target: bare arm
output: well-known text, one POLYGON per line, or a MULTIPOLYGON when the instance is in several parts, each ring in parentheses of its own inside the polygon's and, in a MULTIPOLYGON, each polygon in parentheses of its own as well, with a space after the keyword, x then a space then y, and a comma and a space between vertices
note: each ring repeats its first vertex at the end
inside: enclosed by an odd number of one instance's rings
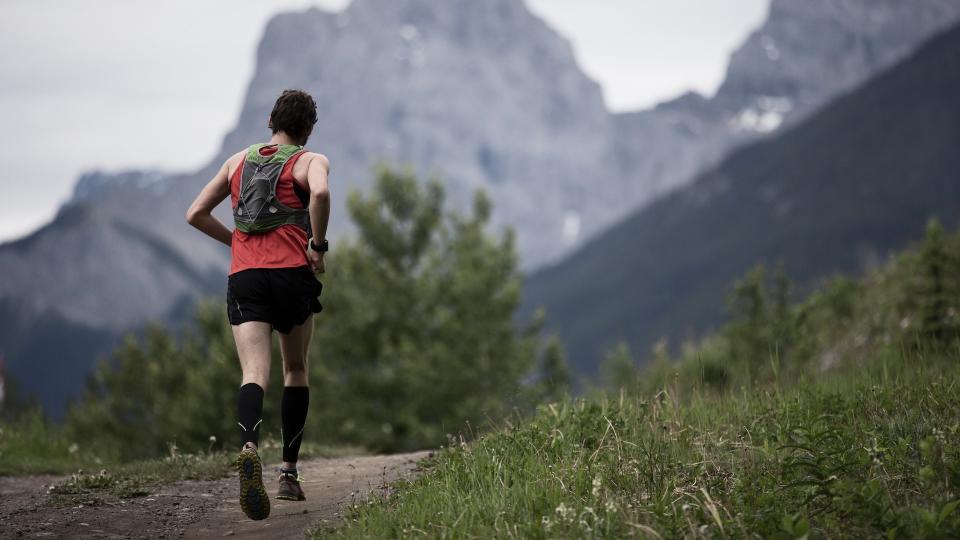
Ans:
POLYGON ((307 180, 310 192, 310 196, 308 208, 311 224, 313 237, 319 242, 326 238, 326 235, 330 212, 330 199, 328 183, 329 162, 327 158, 321 154, 317 154, 308 165, 307 180))
POLYGON ((229 195, 229 184, 227 180, 227 162, 225 162, 212 180, 203 188, 186 213, 187 222, 205 234, 230 247, 232 239, 232 233, 225 225, 212 215, 212 210, 229 195))
MULTIPOLYGON (((313 236, 318 244, 326 238, 327 229, 330 211, 330 200, 328 184, 329 162, 326 157, 318 153, 308 164, 307 175, 307 182, 310 192, 308 209, 313 236)), ((309 248, 307 252, 309 265, 314 273, 325 273, 325 265, 322 252, 317 252, 309 248)))

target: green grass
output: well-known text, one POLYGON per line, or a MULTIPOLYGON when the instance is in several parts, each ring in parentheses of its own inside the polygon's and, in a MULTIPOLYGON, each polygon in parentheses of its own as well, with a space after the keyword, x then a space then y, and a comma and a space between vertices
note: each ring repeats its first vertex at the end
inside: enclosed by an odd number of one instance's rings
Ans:
POLYGON ((960 530, 960 359, 955 353, 946 359, 906 355, 896 364, 877 362, 824 380, 718 394, 697 392, 682 401, 669 386, 654 395, 596 397, 541 406, 533 419, 497 431, 468 444, 455 444, 438 455, 427 473, 412 482, 400 483, 392 497, 353 507, 344 526, 336 530, 317 530, 316 537, 368 538, 395 537, 484 538, 758 537, 781 538, 858 537, 956 537, 960 530))
POLYGON ((98 449, 91 445, 80 445, 70 439, 64 432, 48 423, 39 412, 31 411, 25 413, 15 420, 0 421, 0 476, 32 474, 66 474, 82 468, 98 468, 113 460, 102 449, 98 449))

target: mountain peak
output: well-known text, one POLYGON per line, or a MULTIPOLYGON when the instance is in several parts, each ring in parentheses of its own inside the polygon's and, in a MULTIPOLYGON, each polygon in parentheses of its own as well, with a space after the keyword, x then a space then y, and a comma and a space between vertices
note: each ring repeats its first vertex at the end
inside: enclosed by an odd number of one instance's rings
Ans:
POLYGON ((510 46, 523 41, 523 37, 532 35, 538 38, 546 34, 558 35, 530 11, 522 0, 447 0, 440 2, 429 0, 354 0, 338 19, 341 29, 358 28, 365 32, 381 30, 389 34, 392 27, 403 32, 402 39, 409 41, 419 38, 441 36, 449 43, 467 47, 497 46, 505 53, 510 46))
POLYGON ((831 97, 851 90, 875 73, 903 59, 928 36, 949 27, 960 15, 960 4, 955 0, 918 0, 907 2, 900 0, 772 0, 768 18, 732 56, 725 80, 717 94, 717 101, 725 108, 740 109, 753 106, 758 96, 790 100, 793 105, 792 118, 798 118, 820 106, 831 97))
POLYGON ((353 0, 345 12, 352 15, 358 15, 397 19, 412 23, 430 21, 438 21, 455 18, 460 19, 497 17, 504 22, 517 17, 528 16, 530 12, 522 0, 446 0, 442 3, 431 0, 353 0))
MULTIPOLYGON (((494 199, 496 224, 516 226, 525 264, 534 265, 559 255, 569 241, 563 234, 564 215, 571 212, 593 216, 584 206, 578 185, 584 176, 610 177, 613 167, 607 158, 610 120, 599 86, 579 69, 570 43, 529 10, 522 0, 451 0, 440 3, 427 0, 356 0, 340 14, 283 15, 271 20, 258 52, 257 67, 237 126, 225 139, 221 158, 254 141, 250 135, 263 131, 263 123, 281 89, 295 87, 309 91, 317 101, 319 119, 309 145, 329 155, 339 178, 361 188, 368 184, 371 165, 379 161, 412 165, 421 172, 437 171, 445 179, 452 202, 467 205, 475 188, 486 188, 494 199), (557 212, 534 211, 545 204, 536 193, 548 193, 557 212)), ((330 230, 335 234, 346 227, 346 213, 334 211, 330 230)), ((596 227, 590 218, 584 218, 584 231, 596 227)))

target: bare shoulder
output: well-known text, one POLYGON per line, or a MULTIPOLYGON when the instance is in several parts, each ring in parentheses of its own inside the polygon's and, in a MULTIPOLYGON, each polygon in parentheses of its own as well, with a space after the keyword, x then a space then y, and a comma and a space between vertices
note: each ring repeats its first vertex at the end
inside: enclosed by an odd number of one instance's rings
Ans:
POLYGON ((306 188, 307 182, 308 170, 312 167, 314 163, 318 163, 323 168, 325 172, 329 173, 330 164, 329 160, 325 155, 320 153, 307 151, 297 161, 292 171, 294 177, 300 185, 306 188))
POLYGON ((242 160, 246 154, 248 150, 242 150, 237 152, 228 158, 227 161, 229 163, 235 164, 242 160))
POLYGON ((226 172, 228 181, 242 161, 247 151, 243 150, 236 153, 231 156, 225 161, 223 165, 223 169, 226 172))
POLYGON ((313 152, 306 152, 308 153, 304 156, 310 163, 315 162, 319 163, 325 170, 329 171, 330 166, 330 162, 327 156, 321 153, 313 152))

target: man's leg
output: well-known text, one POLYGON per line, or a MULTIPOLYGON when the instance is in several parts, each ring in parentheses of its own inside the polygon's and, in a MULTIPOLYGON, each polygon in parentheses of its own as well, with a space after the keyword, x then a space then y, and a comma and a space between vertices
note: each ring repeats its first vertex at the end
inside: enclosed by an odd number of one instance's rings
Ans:
POLYGON ((243 448, 238 456, 236 464, 240 477, 240 506, 248 517, 255 520, 265 519, 270 514, 270 503, 262 479, 262 462, 256 450, 259 438, 264 392, 269 377, 272 327, 267 322, 249 321, 232 327, 242 371, 241 386, 238 393, 237 414, 243 448))
POLYGON ((283 469, 295 473, 309 404, 309 394, 307 368, 308 364, 308 351, 313 329, 313 317, 311 313, 302 324, 293 328, 289 334, 280 334, 280 346, 283 359, 284 381, 284 388, 281 404, 283 444, 283 469))
POLYGON ((242 445, 256 447, 259 442, 260 425, 262 420, 263 397, 269 378, 271 347, 271 325, 265 322, 249 321, 232 327, 242 372, 242 377, 237 404, 237 415, 242 445))

